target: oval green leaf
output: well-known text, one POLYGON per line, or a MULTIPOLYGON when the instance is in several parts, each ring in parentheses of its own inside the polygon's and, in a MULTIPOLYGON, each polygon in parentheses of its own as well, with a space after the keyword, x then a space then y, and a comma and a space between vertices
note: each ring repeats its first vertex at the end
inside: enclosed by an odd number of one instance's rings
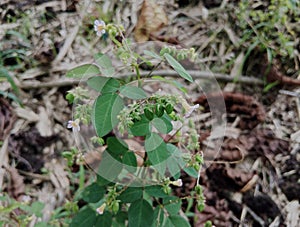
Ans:
POLYGON ((165 225, 165 227, 190 227, 190 225, 188 221, 179 215, 175 215, 167 217, 165 225))
POLYGON ((153 215, 154 213, 152 208, 148 202, 146 200, 142 199, 137 201, 136 201, 131 204, 129 209, 128 212, 128 226, 131 227, 140 227, 151 226, 153 222, 153 215))
POLYGON ((163 118, 154 118, 151 122, 152 125, 161 133, 166 134, 170 132, 171 130, 172 132, 173 127, 171 122, 167 119, 162 117, 163 118))
POLYGON ((105 76, 110 77, 114 74, 115 71, 112 65, 111 59, 106 55, 101 53, 97 54, 94 57, 96 64, 100 66, 101 70, 101 71, 105 76))
POLYGON ((156 133, 152 133, 146 137, 145 144, 145 150, 148 152, 152 151, 156 149, 162 144, 166 145, 165 144, 162 138, 156 133))
POLYGON ((111 93, 115 92, 119 89, 120 85, 119 81, 113 78, 104 77, 98 76, 90 78, 87 81, 87 85, 93 89, 99 92, 104 93, 111 93))
MULTIPOLYGON (((112 214, 110 212, 106 211, 101 215, 98 215, 94 225, 92 226, 101 227, 108 227, 112 226, 112 214)), ((89 226, 84 226, 87 227, 89 226)))
POLYGON ((127 85, 125 85, 120 88, 120 93, 124 96, 131 99, 137 100, 147 98, 147 95, 144 90, 138 87, 127 85))
POLYGON ((70 227, 87 226, 94 226, 96 219, 96 211, 91 208, 87 206, 86 206, 82 208, 78 213, 72 220, 70 227))
POLYGON ((107 94, 100 95, 95 101, 94 106, 93 104, 92 118, 93 124, 96 132, 99 137, 102 137, 109 133, 113 128, 117 125, 118 121, 117 117, 121 110, 123 109, 124 105, 122 98, 118 95, 114 93, 105 93, 107 94))
POLYGON ((89 78, 93 76, 95 76, 101 74, 100 70, 99 69, 96 65, 92 64, 86 64, 79 66, 74 68, 74 69, 69 70, 66 74, 66 77, 73 78, 81 79, 84 78, 89 78))
POLYGON ((178 61, 169 54, 167 53, 165 53, 164 56, 168 62, 177 73, 182 77, 187 80, 191 82, 193 82, 193 78, 191 76, 183 67, 178 61))
POLYGON ((136 172, 137 168, 136 169, 137 165, 137 160, 135 154, 131 151, 129 151, 127 152, 123 155, 122 161, 124 165, 124 168, 129 171, 128 172, 132 173, 136 172))
POLYGON ((96 183, 92 183, 92 184, 85 188, 83 192, 82 193, 83 200, 84 200, 89 203, 95 203, 99 201, 104 195, 106 191, 103 187, 96 183))
POLYGON ((121 200, 124 203, 131 203, 136 201, 137 200, 142 199, 143 193, 143 189, 139 187, 129 187, 123 192, 121 194, 117 199, 121 200))
POLYGON ((130 132, 133 134, 131 135, 138 136, 144 136, 150 134, 150 124, 149 120, 144 117, 141 117, 143 118, 139 121, 135 123, 134 124, 130 129, 130 132))

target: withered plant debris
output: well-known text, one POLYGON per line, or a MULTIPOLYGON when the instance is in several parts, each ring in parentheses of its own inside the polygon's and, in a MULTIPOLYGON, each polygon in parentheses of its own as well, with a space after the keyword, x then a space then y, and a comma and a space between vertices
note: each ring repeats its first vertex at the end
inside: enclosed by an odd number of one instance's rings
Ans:
POLYGON ((18 163, 17 168, 22 170, 31 172, 38 173, 43 166, 45 161, 45 158, 43 154, 43 149, 50 145, 58 139, 57 135, 46 137, 41 136, 37 129, 34 127, 26 131, 21 131, 15 135, 11 135, 9 139, 9 147, 10 155, 17 160, 18 163))
POLYGON ((285 75, 280 71, 279 64, 278 60, 275 59, 273 63, 271 63, 268 61, 266 55, 261 63, 261 74, 265 76, 268 83, 272 83, 277 82, 281 85, 298 86, 300 86, 300 81, 299 79, 295 79, 291 77, 289 77, 285 75))
POLYGON ((151 34, 154 35, 154 33, 158 31, 164 26, 168 24, 168 19, 166 14, 164 11, 163 7, 153 0, 145 0, 142 6, 141 12, 139 16, 138 22, 136 26, 134 34, 136 41, 141 42, 149 40, 151 34))
MULTIPOLYGON (((258 193, 260 194, 254 196, 249 193, 246 193, 243 197, 243 202, 260 217, 263 219, 266 226, 269 226, 276 217, 281 215, 280 211, 276 203, 273 201, 271 197, 264 193, 258 193)), ((252 226, 261 226, 258 222, 254 222, 252 226)))
POLYGON ((195 104, 199 104, 204 107, 204 112, 208 112, 210 111, 207 99, 208 98, 213 101, 214 100, 219 100, 223 96, 225 102, 227 114, 235 114, 235 116, 239 116, 241 119, 238 124, 239 128, 244 129, 252 129, 260 123, 265 120, 265 111, 263 105, 256 101, 253 97, 239 93, 227 92, 221 93, 213 93, 200 96, 195 102, 195 104))
POLYGON ((15 114, 12 108, 6 99, 0 97, 0 141, 3 141, 5 137, 9 134, 10 130, 11 130, 16 118, 15 114))
POLYGON ((18 172, 16 168, 9 166, 10 167, 5 167, 6 170, 9 175, 8 180, 7 188, 6 190, 10 196, 11 196, 17 200, 20 201, 22 200, 22 196, 25 194, 25 190, 24 177, 21 176, 18 172))
POLYGON ((290 159, 286 160, 283 166, 282 167, 282 173, 283 175, 281 179, 279 179, 279 185, 281 189, 286 196, 289 201, 296 200, 300 201, 300 185, 299 181, 300 177, 300 167, 299 163, 294 155, 290 155, 290 159))

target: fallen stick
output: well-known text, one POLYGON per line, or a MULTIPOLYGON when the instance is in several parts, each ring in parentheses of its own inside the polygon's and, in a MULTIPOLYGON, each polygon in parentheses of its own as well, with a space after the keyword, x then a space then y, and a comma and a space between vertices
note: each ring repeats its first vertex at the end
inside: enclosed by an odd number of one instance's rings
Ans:
MULTIPOLYGON (((233 82, 246 84, 257 85, 262 85, 265 83, 261 80, 256 78, 244 76, 233 77, 229 75, 225 74, 215 73, 204 71, 188 70, 188 73, 195 79, 199 79, 216 80, 219 82, 233 82)), ((18 84, 20 88, 25 90, 43 88, 61 87, 68 86, 78 85, 81 81, 77 79, 62 79, 54 81, 46 82, 23 82, 18 84)), ((167 70, 158 70, 151 73, 152 76, 156 75, 164 77, 176 77, 181 78, 175 71, 167 70)), ((123 73, 116 76, 116 78, 135 77, 137 74, 130 72, 126 73, 123 73)), ((145 77, 149 75, 150 71, 141 71, 141 77, 145 77)))

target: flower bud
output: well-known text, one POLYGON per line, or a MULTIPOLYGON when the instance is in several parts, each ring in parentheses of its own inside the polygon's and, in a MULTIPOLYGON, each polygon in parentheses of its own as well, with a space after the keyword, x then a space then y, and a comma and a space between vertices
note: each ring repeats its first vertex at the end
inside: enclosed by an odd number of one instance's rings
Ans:
POLYGON ((175 181, 172 181, 169 183, 175 186, 181 187, 183 184, 182 179, 179 179, 175 181))
POLYGON ((101 215, 102 215, 105 209, 106 205, 106 203, 103 203, 101 206, 96 209, 96 212, 101 215))

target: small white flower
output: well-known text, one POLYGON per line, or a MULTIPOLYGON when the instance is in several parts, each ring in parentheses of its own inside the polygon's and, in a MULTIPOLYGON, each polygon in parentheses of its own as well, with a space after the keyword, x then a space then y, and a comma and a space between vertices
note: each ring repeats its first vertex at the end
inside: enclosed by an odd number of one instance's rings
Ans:
POLYGON ((79 119, 74 120, 76 121, 69 120, 68 123, 67 128, 72 128, 74 132, 75 130, 76 132, 80 131, 80 128, 79 121, 80 123, 79 119))
POLYGON ((101 206, 96 209, 96 212, 101 215, 103 214, 106 206, 106 203, 103 203, 101 206))
POLYGON ((192 114, 192 112, 199 108, 200 106, 201 105, 197 104, 193 106, 190 106, 186 113, 185 113, 184 117, 187 118, 192 114))
POLYGON ((21 202, 28 203, 31 201, 31 197, 27 195, 23 195, 21 199, 23 201, 21 202))
POLYGON ((106 26, 105 22, 101 20, 95 20, 94 23, 94 30, 96 31, 97 35, 97 36, 101 37, 104 33, 105 35, 106 29, 105 31, 106 26))
POLYGON ((175 181, 171 181, 171 184, 175 186, 181 187, 183 184, 182 179, 179 179, 175 181))

